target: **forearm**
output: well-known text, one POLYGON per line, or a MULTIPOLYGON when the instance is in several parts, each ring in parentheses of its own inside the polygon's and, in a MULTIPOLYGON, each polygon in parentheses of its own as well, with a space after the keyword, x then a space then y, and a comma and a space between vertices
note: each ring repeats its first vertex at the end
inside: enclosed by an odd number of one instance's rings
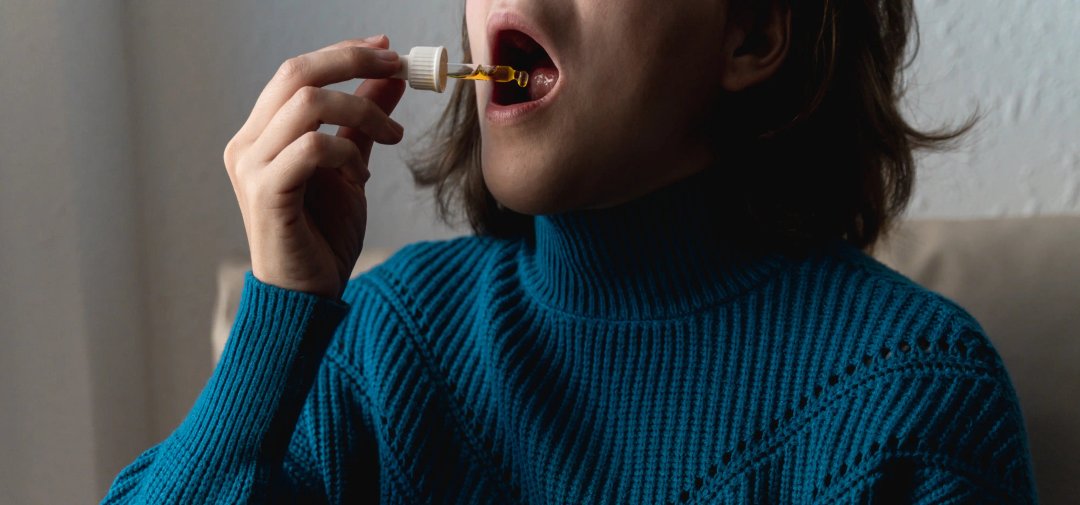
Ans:
POLYGON ((184 422, 168 439, 146 453, 119 475, 105 502, 171 503, 180 502, 235 502, 258 498, 269 486, 271 478, 282 475, 279 471, 288 442, 329 340, 348 308, 341 302, 278 288, 260 282, 248 273, 242 299, 225 352, 210 380, 184 422))

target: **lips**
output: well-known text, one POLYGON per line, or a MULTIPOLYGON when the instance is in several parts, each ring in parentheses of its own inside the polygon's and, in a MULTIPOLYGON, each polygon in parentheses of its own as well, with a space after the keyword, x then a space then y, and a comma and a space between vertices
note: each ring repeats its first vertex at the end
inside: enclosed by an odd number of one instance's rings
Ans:
POLYGON ((509 106, 542 100, 554 89, 559 79, 559 69, 542 40, 534 36, 537 32, 521 18, 512 14, 500 14, 492 17, 489 26, 489 40, 491 44, 491 56, 493 64, 510 66, 518 70, 523 70, 529 73, 529 84, 524 88, 514 85, 498 85, 493 88, 492 101, 496 105, 509 106))

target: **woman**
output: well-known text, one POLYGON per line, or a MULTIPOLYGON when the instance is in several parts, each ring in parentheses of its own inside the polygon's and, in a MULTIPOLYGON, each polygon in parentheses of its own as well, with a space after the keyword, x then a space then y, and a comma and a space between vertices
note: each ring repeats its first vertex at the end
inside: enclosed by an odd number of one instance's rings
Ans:
POLYGON ((489 83, 459 86, 434 136, 432 151, 413 165, 418 183, 434 187, 445 212, 467 216, 476 236, 410 245, 374 271, 347 281, 364 241, 368 155, 373 143, 396 144, 404 132, 389 116, 405 88, 391 77, 401 65, 385 37, 346 41, 287 61, 263 91, 248 120, 226 147, 225 162, 243 214, 253 262, 233 332, 221 362, 187 419, 168 439, 146 452, 118 476, 106 502, 599 503, 936 503, 1031 502, 1035 499, 1023 421, 1008 375, 976 320, 953 302, 919 286, 864 254, 905 209, 914 179, 913 148, 938 146, 963 132, 919 132, 897 112, 904 52, 913 17, 910 1, 679 0, 662 4, 644 0, 466 1, 464 46, 475 61, 515 65, 534 75, 528 92, 489 83), (321 86, 357 77, 367 79, 351 96, 321 86), (342 126, 336 136, 316 132, 323 122, 342 126))

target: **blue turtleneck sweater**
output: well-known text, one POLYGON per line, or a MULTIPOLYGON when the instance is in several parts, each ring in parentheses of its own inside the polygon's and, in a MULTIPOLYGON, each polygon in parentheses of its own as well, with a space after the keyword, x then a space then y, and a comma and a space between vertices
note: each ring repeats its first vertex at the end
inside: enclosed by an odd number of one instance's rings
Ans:
POLYGON ((294 502, 511 504, 820 503, 1027 503, 1035 500, 1023 419, 1006 371, 979 324, 956 303, 917 285, 842 240, 803 256, 739 254, 704 208, 711 195, 691 178, 617 208, 535 218, 535 236, 515 241, 478 237, 414 244, 351 283, 339 301, 265 285, 248 274, 231 337, 220 362, 189 415, 171 436, 139 457, 117 477, 105 502, 170 503, 294 502))

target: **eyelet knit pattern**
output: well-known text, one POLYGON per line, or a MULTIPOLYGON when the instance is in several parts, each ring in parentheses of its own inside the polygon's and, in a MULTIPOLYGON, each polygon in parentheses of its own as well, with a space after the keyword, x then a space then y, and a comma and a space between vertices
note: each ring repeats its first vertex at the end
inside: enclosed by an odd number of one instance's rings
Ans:
POLYGON ((843 242, 829 244, 803 257, 741 254, 718 233, 706 191, 690 180, 614 209, 536 218, 536 237, 516 242, 474 237, 412 245, 350 284, 342 304, 264 285, 249 275, 236 325, 220 364, 188 417, 172 436, 143 455, 118 476, 106 502, 175 503, 246 502, 573 504, 866 503, 1034 503, 1035 497, 1023 419, 1005 368, 979 324, 957 304, 912 282, 843 242))

